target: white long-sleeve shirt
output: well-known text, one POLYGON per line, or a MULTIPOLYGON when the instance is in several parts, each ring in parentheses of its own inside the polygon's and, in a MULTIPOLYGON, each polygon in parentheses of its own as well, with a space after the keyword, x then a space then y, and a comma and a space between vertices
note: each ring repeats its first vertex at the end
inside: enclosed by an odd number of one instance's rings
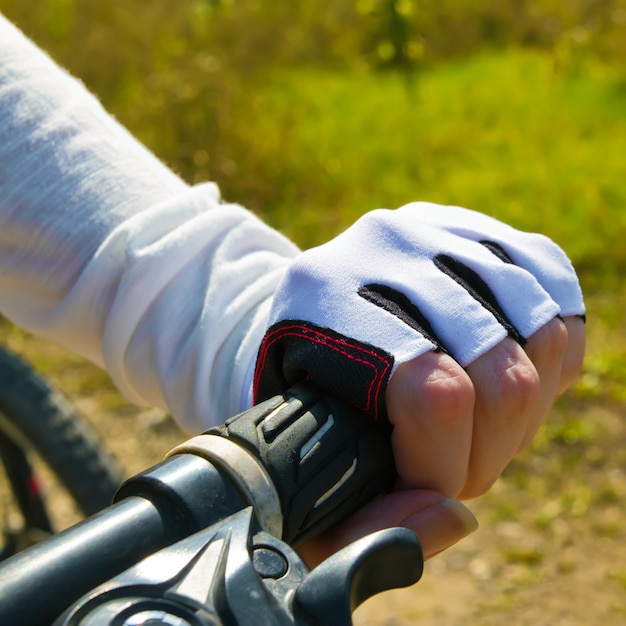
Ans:
POLYGON ((106 113, 96 99, 0 15, 0 313, 26 329, 55 342, 106 368, 117 385, 130 400, 167 409, 190 433, 220 422, 249 405, 252 372, 258 346, 264 333, 271 296, 290 259, 299 253, 294 245, 240 206, 222 203, 214 183, 189 187, 150 153, 106 113))

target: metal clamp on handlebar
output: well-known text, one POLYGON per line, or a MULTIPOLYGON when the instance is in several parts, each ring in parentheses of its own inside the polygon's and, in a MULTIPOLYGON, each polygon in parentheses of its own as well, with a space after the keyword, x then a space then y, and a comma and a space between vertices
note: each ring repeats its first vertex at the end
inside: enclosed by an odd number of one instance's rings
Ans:
POLYGON ((279 495, 268 473, 262 464, 250 453, 245 449, 220 436, 205 434, 193 438, 176 447, 167 454, 166 459, 178 454, 193 454, 208 460, 226 474, 241 492, 245 500, 253 506, 257 519, 264 530, 279 538, 282 537, 283 527, 279 495))

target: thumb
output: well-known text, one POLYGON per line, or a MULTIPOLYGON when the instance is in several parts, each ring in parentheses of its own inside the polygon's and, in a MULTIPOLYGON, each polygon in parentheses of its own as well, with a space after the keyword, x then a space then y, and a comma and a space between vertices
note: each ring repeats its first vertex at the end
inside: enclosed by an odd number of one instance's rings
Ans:
POLYGON ((469 509, 459 502, 435 491, 427 490, 408 490, 394 492, 368 503, 347 519, 298 547, 298 553, 311 569, 335 552, 360 538, 372 533, 386 528, 399 526, 408 528, 419 536, 425 560, 446 549, 473 532, 478 528, 478 522, 469 509))

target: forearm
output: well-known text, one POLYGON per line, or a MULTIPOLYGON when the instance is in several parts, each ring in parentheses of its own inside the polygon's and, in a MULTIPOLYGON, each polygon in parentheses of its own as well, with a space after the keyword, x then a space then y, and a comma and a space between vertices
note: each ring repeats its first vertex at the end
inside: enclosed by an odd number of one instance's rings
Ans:
POLYGON ((297 249, 242 208, 220 203, 218 190, 213 184, 190 188, 115 122, 91 95, 0 17, 0 290, 0 311, 17 323, 105 366, 128 397, 167 408, 186 426, 196 430, 240 408, 246 373, 265 326, 264 302, 270 297, 288 259, 297 249))

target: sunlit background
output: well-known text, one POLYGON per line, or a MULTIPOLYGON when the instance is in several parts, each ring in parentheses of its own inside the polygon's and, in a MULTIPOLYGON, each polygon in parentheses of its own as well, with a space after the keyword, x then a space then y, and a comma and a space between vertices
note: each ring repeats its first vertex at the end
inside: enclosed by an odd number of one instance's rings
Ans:
MULTIPOLYGON (((492 493, 471 505, 479 514, 483 530, 428 566, 424 581, 409 591, 384 595, 358 610, 358 624, 471 624, 622 624, 626 618, 626 555, 623 500, 626 493, 626 429, 624 422, 626 355, 626 292, 621 285, 626 253, 626 0, 335 0, 331 2, 272 0, 0 0, 0 10, 100 97, 106 108, 188 182, 217 181, 224 197, 249 207, 304 247, 325 241, 370 209, 397 206, 416 199, 458 204, 487 212, 518 227, 547 233, 567 250, 580 273, 588 306, 589 353, 583 377, 563 399, 531 450, 513 463, 492 493)), ((116 448, 119 428, 107 424, 137 417, 103 377, 85 364, 4 324, 0 336, 25 354, 93 416, 116 448)), ((163 428, 161 422, 145 417, 142 428, 163 428)))

